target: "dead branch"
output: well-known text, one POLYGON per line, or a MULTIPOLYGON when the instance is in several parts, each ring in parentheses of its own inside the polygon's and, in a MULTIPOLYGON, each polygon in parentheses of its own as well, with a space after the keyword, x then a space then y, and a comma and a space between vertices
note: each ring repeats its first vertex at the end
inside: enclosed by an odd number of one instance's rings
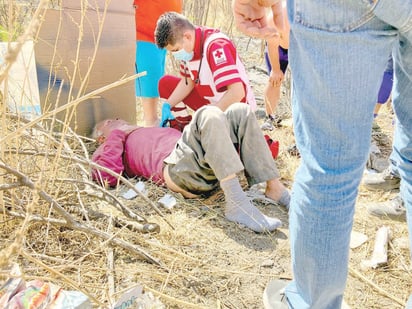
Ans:
POLYGON ((382 295, 396 302, 402 306, 403 307, 405 306, 405 302, 399 299, 386 291, 380 287, 375 283, 369 279, 367 278, 359 272, 351 267, 349 267, 349 272, 352 276, 356 277, 366 283, 382 295))
POLYGON ((0 160, 0 168, 4 169, 18 178, 24 185, 37 192, 41 198, 48 202, 57 213, 65 219, 64 223, 67 227, 93 235, 99 237, 108 241, 111 243, 137 254, 145 259, 149 262, 156 264, 160 266, 160 262, 151 256, 142 249, 134 245, 131 245, 124 241, 108 234, 94 228, 89 227, 82 224, 78 222, 57 202, 49 195, 45 192, 39 188, 25 175, 18 171, 11 168, 6 165, 0 160))
MULTIPOLYGON (((76 225, 71 224, 64 220, 53 218, 45 218, 41 216, 37 215, 31 215, 28 219, 29 222, 49 223, 56 226, 62 226, 78 231, 93 235, 101 238, 107 241, 112 244, 122 248, 126 250, 139 257, 142 257, 149 262, 161 266, 160 262, 151 256, 142 249, 123 240, 116 238, 113 236, 89 226, 84 225, 76 222, 76 225)), ((16 218, 25 219, 28 217, 25 214, 13 211, 7 210, 6 209, 6 213, 16 218)))
MULTIPOLYGON (((109 289, 109 299, 112 304, 113 302, 112 296, 115 294, 116 289, 115 284, 115 278, 114 280, 115 273, 114 266, 115 268, 114 257, 114 252, 112 247, 108 247, 110 248, 107 248, 107 278, 109 289)), ((113 223, 110 217, 108 227, 108 233, 112 229, 113 223)))
POLYGON ((4 184, 0 185, 0 191, 9 190, 14 189, 21 186, 21 184, 17 182, 18 183, 4 184))
MULTIPOLYGON (((96 190, 102 192, 106 200, 110 199, 115 202, 114 205, 118 207, 121 212, 126 216, 132 219, 142 222, 147 222, 147 220, 133 211, 121 202, 118 198, 103 187, 93 182, 85 180, 81 181, 76 179, 59 179, 62 181, 83 183, 87 186, 91 187, 96 190)), ((134 187, 127 179, 120 175, 108 169, 101 167, 101 170, 105 170, 106 172, 111 173, 115 176, 120 178, 125 184, 129 183, 129 188, 131 188, 149 204, 163 219, 173 230, 175 228, 165 219, 163 214, 154 203, 134 187)), ((33 150, 17 151, 13 149, 8 149, 7 152, 10 153, 16 153, 21 155, 25 155, 50 156, 56 155, 50 152, 37 152, 33 150)), ((98 165, 90 161, 78 157, 61 154, 60 153, 60 157, 68 160, 72 160, 76 162, 81 164, 94 166, 98 167, 98 165)), ((7 190, 7 187, 4 188, 0 187, 0 190, 7 190)), ((89 194, 91 192, 85 192, 89 194)))
POLYGON ((121 79, 108 85, 102 87, 92 91, 84 95, 79 98, 69 102, 48 112, 46 112, 42 115, 17 129, 16 131, 12 132, 5 136, 0 140, 0 144, 4 143, 12 138, 16 137, 16 135, 20 134, 25 130, 45 119, 55 116, 59 113, 65 110, 76 106, 82 102, 90 98, 110 89, 114 88, 127 83, 139 77, 146 75, 146 71, 141 73, 137 74, 127 77, 121 79))
MULTIPOLYGON (((74 179, 64 178, 59 178, 55 180, 57 180, 70 183, 70 182, 74 182, 84 184, 91 187, 96 190, 102 192, 105 197, 105 200, 108 201, 111 199, 110 201, 113 201, 115 206, 127 217, 137 221, 143 222, 147 222, 147 220, 143 217, 137 214, 125 205, 114 195, 104 188, 90 181, 86 181, 74 179)), ((85 193, 90 194, 90 191, 85 193)))

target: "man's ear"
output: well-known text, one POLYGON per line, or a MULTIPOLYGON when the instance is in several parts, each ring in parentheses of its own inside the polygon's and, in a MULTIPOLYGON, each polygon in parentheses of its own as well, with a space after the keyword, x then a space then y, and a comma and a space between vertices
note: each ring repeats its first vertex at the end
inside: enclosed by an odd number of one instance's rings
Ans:
POLYGON ((188 30, 186 30, 183 34, 183 39, 187 40, 187 41, 191 42, 193 41, 194 43, 195 37, 195 33, 188 30))
POLYGON ((186 48, 190 48, 190 51, 193 51, 195 46, 195 31, 186 30, 183 34, 183 42, 187 41, 186 42, 186 48))

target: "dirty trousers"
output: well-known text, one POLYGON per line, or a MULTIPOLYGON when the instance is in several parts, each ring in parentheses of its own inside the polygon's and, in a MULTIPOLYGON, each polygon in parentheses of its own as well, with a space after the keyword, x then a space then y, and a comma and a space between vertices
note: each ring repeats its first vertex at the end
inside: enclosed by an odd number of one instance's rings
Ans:
POLYGON ((172 181, 181 188, 194 194, 204 194, 213 190, 219 185, 219 181, 231 175, 244 171, 249 185, 251 185, 272 179, 279 178, 279 172, 268 148, 255 116, 247 104, 241 103, 234 103, 224 112, 215 106, 208 105, 197 110, 190 124, 186 126, 181 137, 178 141, 174 150, 165 160, 172 181))

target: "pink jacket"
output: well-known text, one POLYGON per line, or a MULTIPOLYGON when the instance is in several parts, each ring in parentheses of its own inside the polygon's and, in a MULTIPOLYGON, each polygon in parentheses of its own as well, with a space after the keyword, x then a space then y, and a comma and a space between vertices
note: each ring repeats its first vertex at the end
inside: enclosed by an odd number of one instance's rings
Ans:
MULTIPOLYGON (((92 157, 92 161, 117 173, 124 174, 128 177, 141 177, 152 180, 157 183, 163 183, 163 168, 164 164, 163 161, 172 151, 181 135, 180 131, 170 128, 149 127, 151 128, 139 128, 128 134, 120 130, 113 130, 104 143, 98 147, 92 157)), ((106 182, 111 186, 115 186, 118 181, 116 177, 106 172, 92 169, 92 179, 100 183, 106 182)))

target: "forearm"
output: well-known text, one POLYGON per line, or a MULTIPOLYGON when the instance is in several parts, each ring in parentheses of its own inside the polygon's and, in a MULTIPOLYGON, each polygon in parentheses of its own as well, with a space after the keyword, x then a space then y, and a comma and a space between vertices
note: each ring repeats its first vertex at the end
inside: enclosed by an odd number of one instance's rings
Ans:
POLYGON ((168 103, 173 107, 184 100, 191 92, 192 91, 194 87, 194 83, 190 78, 186 78, 182 77, 182 78, 172 93, 167 100, 168 103))
POLYGON ((271 7, 273 17, 273 21, 275 26, 278 30, 279 32, 283 32, 285 29, 285 20, 284 11, 282 7, 282 1, 279 1, 271 7))
POLYGON ((244 34, 253 38, 258 38, 263 39, 272 38, 278 36, 279 34, 276 28, 272 26, 261 26, 260 22, 254 21, 238 21, 238 23, 236 23, 236 27, 238 30, 244 34))
POLYGON ((241 82, 237 82, 228 86, 227 85, 227 90, 223 97, 219 101, 219 102, 215 104, 223 111, 225 111, 230 105, 234 103, 241 102, 242 100, 246 95, 246 94, 243 83, 241 82))

